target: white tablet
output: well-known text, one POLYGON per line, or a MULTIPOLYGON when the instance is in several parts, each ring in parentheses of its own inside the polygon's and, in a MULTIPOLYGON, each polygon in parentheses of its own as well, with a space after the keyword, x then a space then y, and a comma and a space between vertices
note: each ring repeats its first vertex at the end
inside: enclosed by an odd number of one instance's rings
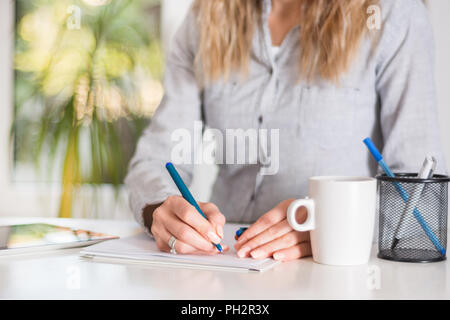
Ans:
POLYGON ((115 236, 90 231, 58 226, 49 224, 37 223, 32 224, 24 224, 18 225, 0 226, 0 255, 30 253, 37 251, 58 249, 67 248, 81 247, 93 244, 101 241, 119 238, 115 236))

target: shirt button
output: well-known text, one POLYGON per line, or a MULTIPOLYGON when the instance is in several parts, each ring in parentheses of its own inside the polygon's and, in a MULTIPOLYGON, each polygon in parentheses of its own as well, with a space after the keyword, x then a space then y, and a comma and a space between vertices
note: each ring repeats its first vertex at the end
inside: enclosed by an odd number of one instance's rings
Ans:
POLYGON ((261 114, 258 118, 258 122, 261 124, 263 121, 263 117, 261 114))

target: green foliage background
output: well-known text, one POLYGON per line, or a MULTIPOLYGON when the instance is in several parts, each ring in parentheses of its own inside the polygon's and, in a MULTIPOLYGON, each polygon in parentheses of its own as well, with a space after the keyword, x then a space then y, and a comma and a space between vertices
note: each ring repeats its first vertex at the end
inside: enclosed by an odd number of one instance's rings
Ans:
POLYGON ((59 217, 70 217, 76 189, 83 184, 98 185, 108 183, 117 187, 121 185, 126 174, 127 165, 134 151, 137 140, 146 126, 162 96, 162 79, 163 58, 159 33, 159 0, 16 0, 15 73, 15 113, 12 134, 14 141, 14 158, 16 163, 31 162, 47 177, 54 176, 55 168, 62 167, 61 172, 57 172, 62 189, 59 217))

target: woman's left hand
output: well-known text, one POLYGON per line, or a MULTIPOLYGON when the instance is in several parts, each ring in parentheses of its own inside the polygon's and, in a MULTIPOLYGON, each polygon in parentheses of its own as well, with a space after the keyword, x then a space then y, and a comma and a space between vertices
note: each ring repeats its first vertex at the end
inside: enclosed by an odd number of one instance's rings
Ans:
MULTIPOLYGON (((275 260, 286 261, 292 260, 311 255, 311 250, 309 232, 299 232, 294 230, 289 224, 286 216, 287 208, 294 199, 290 199, 282 202, 262 216, 243 233, 235 244, 235 248, 239 257, 252 257, 256 259, 261 259, 269 257, 273 257, 275 260)), ((300 207, 297 211, 296 218, 300 224, 306 220, 307 214, 305 207, 300 207)))

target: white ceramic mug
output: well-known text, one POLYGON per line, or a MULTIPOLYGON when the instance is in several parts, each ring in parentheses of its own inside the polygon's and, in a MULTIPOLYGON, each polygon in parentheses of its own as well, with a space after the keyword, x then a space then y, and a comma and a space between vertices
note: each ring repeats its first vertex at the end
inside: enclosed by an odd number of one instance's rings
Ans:
POLYGON ((310 231, 310 236, 313 258, 315 262, 332 265, 353 265, 364 264, 368 262, 372 245, 374 225, 375 221, 377 184, 376 179, 368 177, 323 176, 309 178, 308 197, 293 201, 287 211, 287 219, 292 228, 298 231, 310 231), (308 214, 305 223, 299 224, 296 220, 296 210, 303 205, 306 209, 308 214))

